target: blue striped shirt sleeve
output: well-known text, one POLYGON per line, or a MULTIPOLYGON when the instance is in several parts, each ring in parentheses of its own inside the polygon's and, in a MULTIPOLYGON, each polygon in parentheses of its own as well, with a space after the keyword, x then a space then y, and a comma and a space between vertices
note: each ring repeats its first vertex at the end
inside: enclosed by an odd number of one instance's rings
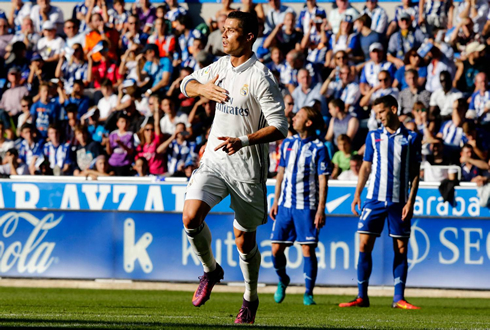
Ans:
POLYGON ((372 139, 373 139, 374 132, 371 132, 367 135, 365 143, 364 161, 371 162, 373 161, 374 154, 373 143, 372 139))

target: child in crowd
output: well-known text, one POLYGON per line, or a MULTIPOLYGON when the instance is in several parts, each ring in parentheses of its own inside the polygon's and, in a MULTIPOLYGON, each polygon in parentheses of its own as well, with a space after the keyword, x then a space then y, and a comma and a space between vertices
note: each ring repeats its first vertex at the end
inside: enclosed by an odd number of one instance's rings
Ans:
POLYGON ((109 163, 113 168, 116 176, 130 176, 131 166, 134 156, 134 143, 133 132, 128 131, 129 123, 129 119, 123 112, 119 116, 116 124, 118 129, 112 132, 109 137, 109 141, 106 145, 106 151, 109 156, 109 163))
POLYGON ((334 164, 334 168, 332 172, 331 178, 336 180, 341 171, 346 171, 350 169, 350 160, 353 155, 357 154, 357 151, 351 151, 351 140, 348 135, 344 134, 340 134, 337 139, 337 145, 339 150, 335 153, 332 159, 332 163, 334 164))

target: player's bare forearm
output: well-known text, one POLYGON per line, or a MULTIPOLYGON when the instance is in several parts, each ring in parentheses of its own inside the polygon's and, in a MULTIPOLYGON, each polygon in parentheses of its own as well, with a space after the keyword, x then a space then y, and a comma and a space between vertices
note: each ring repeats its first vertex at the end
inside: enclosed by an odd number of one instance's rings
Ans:
POLYGON ((325 212, 325 208, 328 192, 328 176, 326 175, 320 175, 319 178, 319 199, 318 212, 325 212))
POLYGON ((280 166, 279 166, 277 175, 276 176, 276 183, 275 188, 274 203, 276 203, 277 204, 279 200, 281 192, 281 187, 284 176, 285 168, 280 166))
POLYGON ((189 97, 194 98, 192 97, 202 96, 219 103, 225 103, 228 99, 228 92, 224 89, 216 85, 215 84, 219 77, 217 74, 213 79, 204 84, 199 83, 197 80, 189 80, 185 86, 185 91, 189 97))
POLYGON ((420 164, 415 164, 417 165, 411 165, 410 172, 411 170, 411 179, 412 177, 411 184, 410 193, 408 201, 413 208, 413 204, 414 205, 418 190, 420 179, 420 164))
POLYGON ((272 126, 269 126, 261 129, 254 133, 248 135, 248 137, 250 145, 266 143, 272 142, 286 138, 285 137, 276 127, 272 126))

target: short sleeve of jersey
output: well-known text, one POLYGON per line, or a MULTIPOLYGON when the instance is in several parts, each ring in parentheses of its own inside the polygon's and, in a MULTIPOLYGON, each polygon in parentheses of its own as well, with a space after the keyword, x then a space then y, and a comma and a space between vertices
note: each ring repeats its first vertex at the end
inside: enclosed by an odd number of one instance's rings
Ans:
POLYGON ((319 147, 317 155, 318 155, 317 164, 317 174, 320 175, 330 175, 331 173, 331 163, 328 154, 326 146, 322 143, 321 147, 319 147))
POLYGON ((422 136, 419 134, 413 134, 412 137, 412 147, 413 151, 411 155, 411 159, 410 163, 415 163, 420 164, 422 160, 421 152, 422 140, 422 136))
POLYGON ((363 160, 368 162, 372 162, 373 160, 374 154, 373 143, 372 139, 373 139, 374 132, 370 132, 367 136, 366 138, 365 145, 365 149, 364 156, 363 160))

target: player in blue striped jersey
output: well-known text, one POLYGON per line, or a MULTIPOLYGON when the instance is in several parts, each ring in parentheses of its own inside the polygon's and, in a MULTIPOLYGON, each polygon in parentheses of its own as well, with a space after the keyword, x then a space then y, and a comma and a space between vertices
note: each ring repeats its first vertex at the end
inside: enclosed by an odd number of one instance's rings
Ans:
POLYGON ((358 285, 359 293, 357 298, 350 302, 340 304, 339 307, 369 307, 369 300, 367 292, 369 280, 372 268, 372 258, 371 254, 377 237, 381 235, 386 217, 388 221, 389 233, 393 240, 395 254, 393 268, 395 291, 392 307, 404 309, 420 309, 404 300, 404 291, 408 270, 407 253, 414 205, 418 188, 421 157, 421 143, 420 136, 414 132, 407 130, 399 120, 398 115, 398 105, 396 99, 390 95, 386 95, 375 100, 374 107, 377 117, 381 120, 383 127, 377 130, 369 132, 366 138, 364 160, 360 171, 358 183, 352 204, 352 212, 358 217, 356 206, 360 209, 361 203, 361 194, 370 176, 366 199, 362 208, 358 229, 360 239, 358 265, 358 285))
POLYGON ((315 251, 318 241, 319 230, 325 225, 325 207, 330 169, 330 161, 326 147, 315 135, 316 128, 322 128, 324 122, 320 111, 310 107, 302 107, 293 119, 293 127, 299 134, 284 140, 281 147, 281 153, 278 174, 276 178, 276 186, 274 203, 270 211, 270 215, 274 222, 271 236, 273 260, 274 267, 279 277, 279 283, 274 298, 277 303, 281 303, 285 297, 285 291, 291 279, 286 275, 286 258, 284 253, 285 249, 296 241, 301 244, 304 258, 304 272, 306 288, 304 299, 304 305, 314 305, 313 292, 317 274, 317 260, 315 251))

